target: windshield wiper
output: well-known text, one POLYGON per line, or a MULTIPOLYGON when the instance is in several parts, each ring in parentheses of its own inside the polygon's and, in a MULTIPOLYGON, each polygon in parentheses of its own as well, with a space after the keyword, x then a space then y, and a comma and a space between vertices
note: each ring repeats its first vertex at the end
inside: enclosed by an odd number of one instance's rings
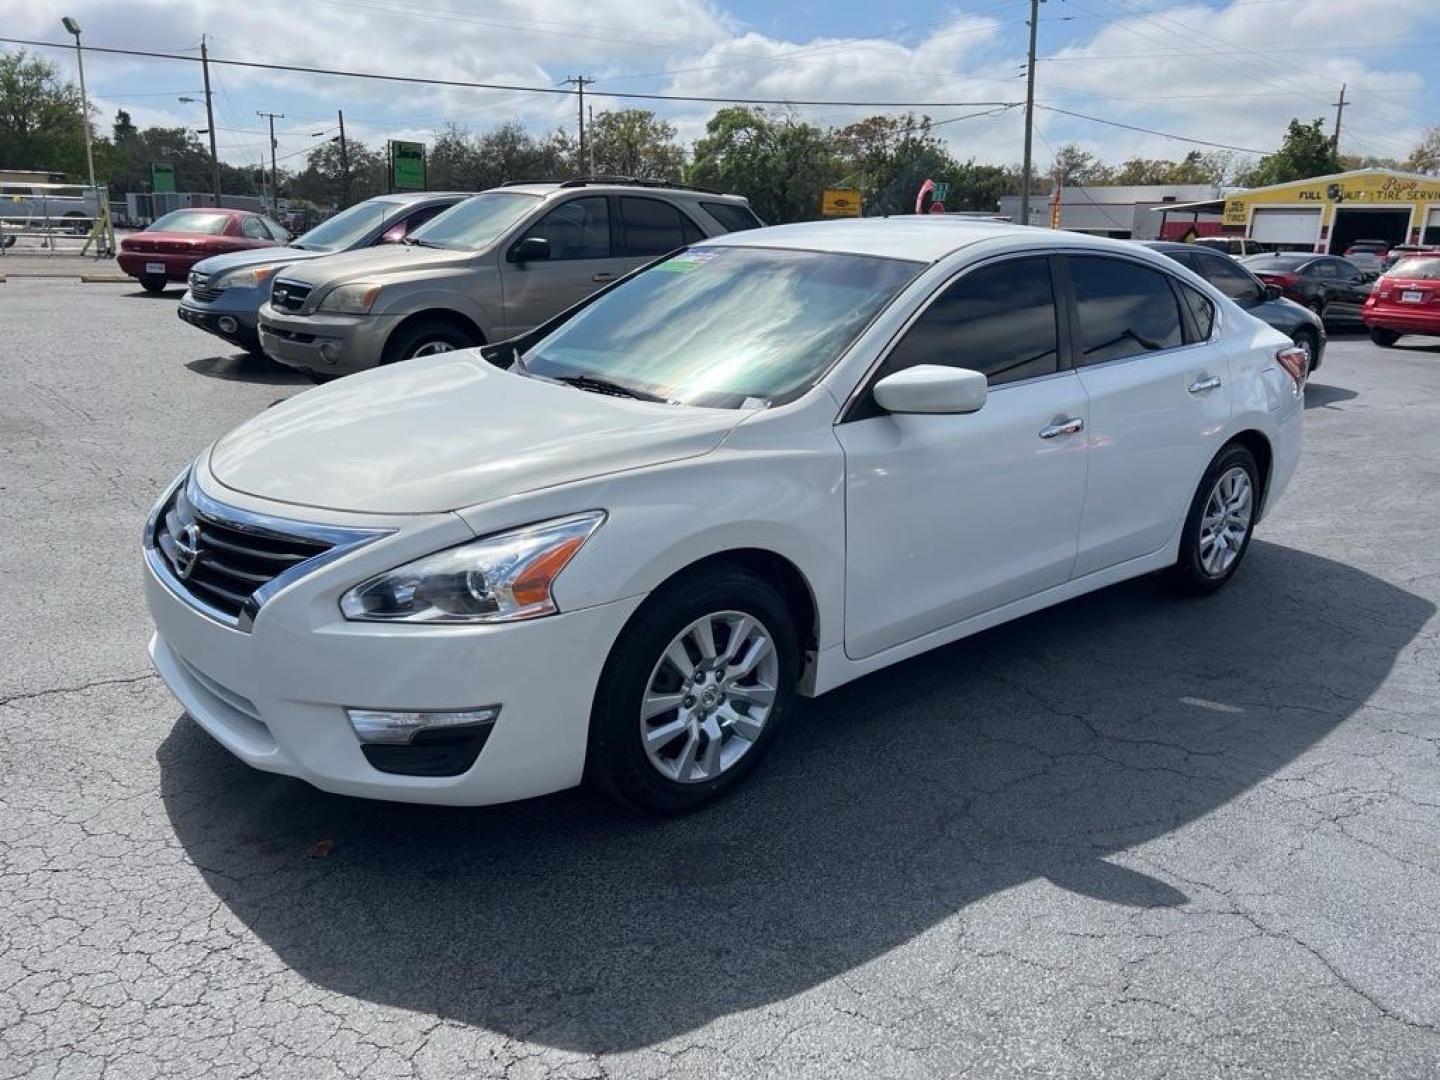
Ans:
POLYGON ((402 240, 403 244, 407 246, 422 246, 430 248, 442 249, 446 249, 448 246, 411 237, 407 237, 402 240))
POLYGON ((639 391, 605 379, 584 375, 554 376, 555 381, 590 392, 645 401, 663 402, 667 400, 660 396, 639 391))

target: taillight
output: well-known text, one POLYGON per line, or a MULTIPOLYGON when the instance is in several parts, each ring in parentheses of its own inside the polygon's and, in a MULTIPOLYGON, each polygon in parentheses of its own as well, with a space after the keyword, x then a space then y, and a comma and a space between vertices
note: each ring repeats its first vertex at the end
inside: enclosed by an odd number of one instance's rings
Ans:
POLYGON ((1307 352, 1302 348, 1291 345, 1278 350, 1275 357, 1280 366, 1291 376, 1295 383, 1295 389, 1297 394, 1302 390, 1308 375, 1309 361, 1307 352))

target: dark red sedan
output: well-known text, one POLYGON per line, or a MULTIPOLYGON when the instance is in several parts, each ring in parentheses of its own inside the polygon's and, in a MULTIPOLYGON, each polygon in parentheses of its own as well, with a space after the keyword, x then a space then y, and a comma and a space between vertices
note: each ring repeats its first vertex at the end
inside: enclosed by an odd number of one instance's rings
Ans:
POLYGON ((192 266, 200 260, 219 254, 289 243, 290 235, 276 223, 256 212, 219 208, 193 208, 174 211, 159 218, 143 230, 121 240, 118 262, 123 272, 137 279, 147 292, 158 294, 171 282, 184 283, 192 266))
POLYGON ((1440 337, 1440 252, 1406 256, 1387 271, 1374 288, 1363 309, 1363 318, 1375 343, 1385 347, 1393 345, 1406 333, 1440 337))

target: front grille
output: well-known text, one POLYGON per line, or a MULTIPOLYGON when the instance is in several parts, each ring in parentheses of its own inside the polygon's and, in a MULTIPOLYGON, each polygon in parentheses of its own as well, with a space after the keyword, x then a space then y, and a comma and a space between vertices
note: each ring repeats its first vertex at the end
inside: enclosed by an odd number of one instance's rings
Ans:
POLYGON ((218 298, 224 290, 212 287, 208 275, 191 272, 188 279, 189 288, 192 299, 199 302, 207 303, 212 302, 218 298))
POLYGON ((310 286, 283 280, 276 280, 272 286, 271 297, 271 304, 277 310, 291 312, 297 312, 301 310, 312 290, 310 286))
POLYGON ((157 515, 153 542, 171 573, 196 600, 231 617, 238 618, 247 601, 258 589, 292 568, 330 549, 332 545, 318 540, 261 530, 199 513, 186 496, 183 484, 157 515))

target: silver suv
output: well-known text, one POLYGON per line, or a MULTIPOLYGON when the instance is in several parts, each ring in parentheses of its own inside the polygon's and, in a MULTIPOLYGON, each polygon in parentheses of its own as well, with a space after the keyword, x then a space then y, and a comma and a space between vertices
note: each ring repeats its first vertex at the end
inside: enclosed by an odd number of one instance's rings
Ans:
POLYGON ((283 364, 324 375, 339 375, 414 357, 493 342, 524 333, 627 272, 667 252, 707 237, 762 225, 744 198, 648 182, 583 178, 559 183, 517 183, 477 194, 439 215, 398 244, 332 255, 287 268, 277 276, 258 318, 263 351, 283 364))

